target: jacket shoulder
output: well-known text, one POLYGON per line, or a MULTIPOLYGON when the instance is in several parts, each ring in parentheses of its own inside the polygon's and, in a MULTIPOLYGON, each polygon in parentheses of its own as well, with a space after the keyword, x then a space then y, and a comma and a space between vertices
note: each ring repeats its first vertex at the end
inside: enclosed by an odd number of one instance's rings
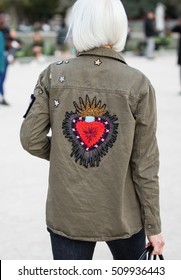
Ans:
POLYGON ((148 92, 150 91, 150 87, 153 88, 152 84, 150 80, 143 72, 138 69, 127 64, 122 67, 125 69, 120 69, 117 74, 121 76, 124 81, 125 86, 131 96, 139 99, 148 92))

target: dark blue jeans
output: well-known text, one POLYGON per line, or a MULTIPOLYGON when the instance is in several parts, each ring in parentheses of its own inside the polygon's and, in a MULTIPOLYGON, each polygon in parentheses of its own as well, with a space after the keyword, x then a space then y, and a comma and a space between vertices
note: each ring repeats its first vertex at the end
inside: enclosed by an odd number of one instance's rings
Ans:
MULTIPOLYGON (((66 238, 54 233, 49 229, 48 230, 50 234, 53 256, 54 260, 90 260, 92 259, 96 243, 97 242, 79 241, 66 238)), ((134 235, 129 238, 124 239, 120 239, 106 242, 113 256, 113 260, 137 260, 145 248, 145 234, 143 228, 141 231, 134 235)))

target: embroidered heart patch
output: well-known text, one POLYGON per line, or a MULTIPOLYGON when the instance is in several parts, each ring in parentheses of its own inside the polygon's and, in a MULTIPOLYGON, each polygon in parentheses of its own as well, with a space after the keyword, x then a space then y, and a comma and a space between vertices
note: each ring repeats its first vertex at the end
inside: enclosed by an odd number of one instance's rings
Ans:
POLYGON ((116 115, 111 116, 106 110, 105 112, 106 105, 101 106, 101 102, 96 103, 96 98, 94 98, 91 104, 89 97, 86 96, 86 102, 84 105, 82 98, 78 99, 80 100, 81 107, 80 109, 74 101, 74 105, 76 109, 76 112, 66 113, 64 121, 62 126, 65 137, 69 139, 72 143, 72 151, 71 156, 74 157, 76 162, 79 160, 81 165, 88 167, 88 166, 92 167, 99 166, 102 157, 108 153, 108 149, 111 148, 116 140, 117 136, 118 123, 116 123, 117 119, 116 115), (93 120, 88 122, 86 118, 93 120))
POLYGON ((102 123, 97 121, 90 123, 86 123, 85 121, 81 121, 76 123, 76 129, 82 140, 86 146, 90 148, 94 145, 99 142, 99 141, 103 135, 105 131, 105 125, 102 123))

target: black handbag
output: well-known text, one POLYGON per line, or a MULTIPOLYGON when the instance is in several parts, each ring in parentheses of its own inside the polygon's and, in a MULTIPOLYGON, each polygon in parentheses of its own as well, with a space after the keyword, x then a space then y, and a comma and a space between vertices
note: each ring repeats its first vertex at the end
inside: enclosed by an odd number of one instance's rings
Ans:
POLYGON ((164 260, 164 259, 163 255, 152 255, 153 247, 154 246, 147 246, 149 247, 145 248, 138 260, 158 260, 156 259, 164 260))

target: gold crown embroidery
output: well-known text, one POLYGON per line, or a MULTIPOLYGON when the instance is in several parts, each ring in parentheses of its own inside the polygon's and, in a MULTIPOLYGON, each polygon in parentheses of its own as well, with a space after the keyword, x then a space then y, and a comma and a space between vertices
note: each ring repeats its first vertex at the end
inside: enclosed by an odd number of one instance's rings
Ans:
POLYGON ((95 96, 91 104, 89 97, 86 94, 86 98, 85 105, 82 98, 81 97, 79 98, 80 106, 80 108, 75 101, 74 103, 73 101, 74 106, 76 110, 76 112, 75 113, 79 115, 81 117, 92 116, 99 117, 105 114, 106 112, 106 105, 101 105, 101 101, 100 100, 97 104, 96 98, 95 96))

